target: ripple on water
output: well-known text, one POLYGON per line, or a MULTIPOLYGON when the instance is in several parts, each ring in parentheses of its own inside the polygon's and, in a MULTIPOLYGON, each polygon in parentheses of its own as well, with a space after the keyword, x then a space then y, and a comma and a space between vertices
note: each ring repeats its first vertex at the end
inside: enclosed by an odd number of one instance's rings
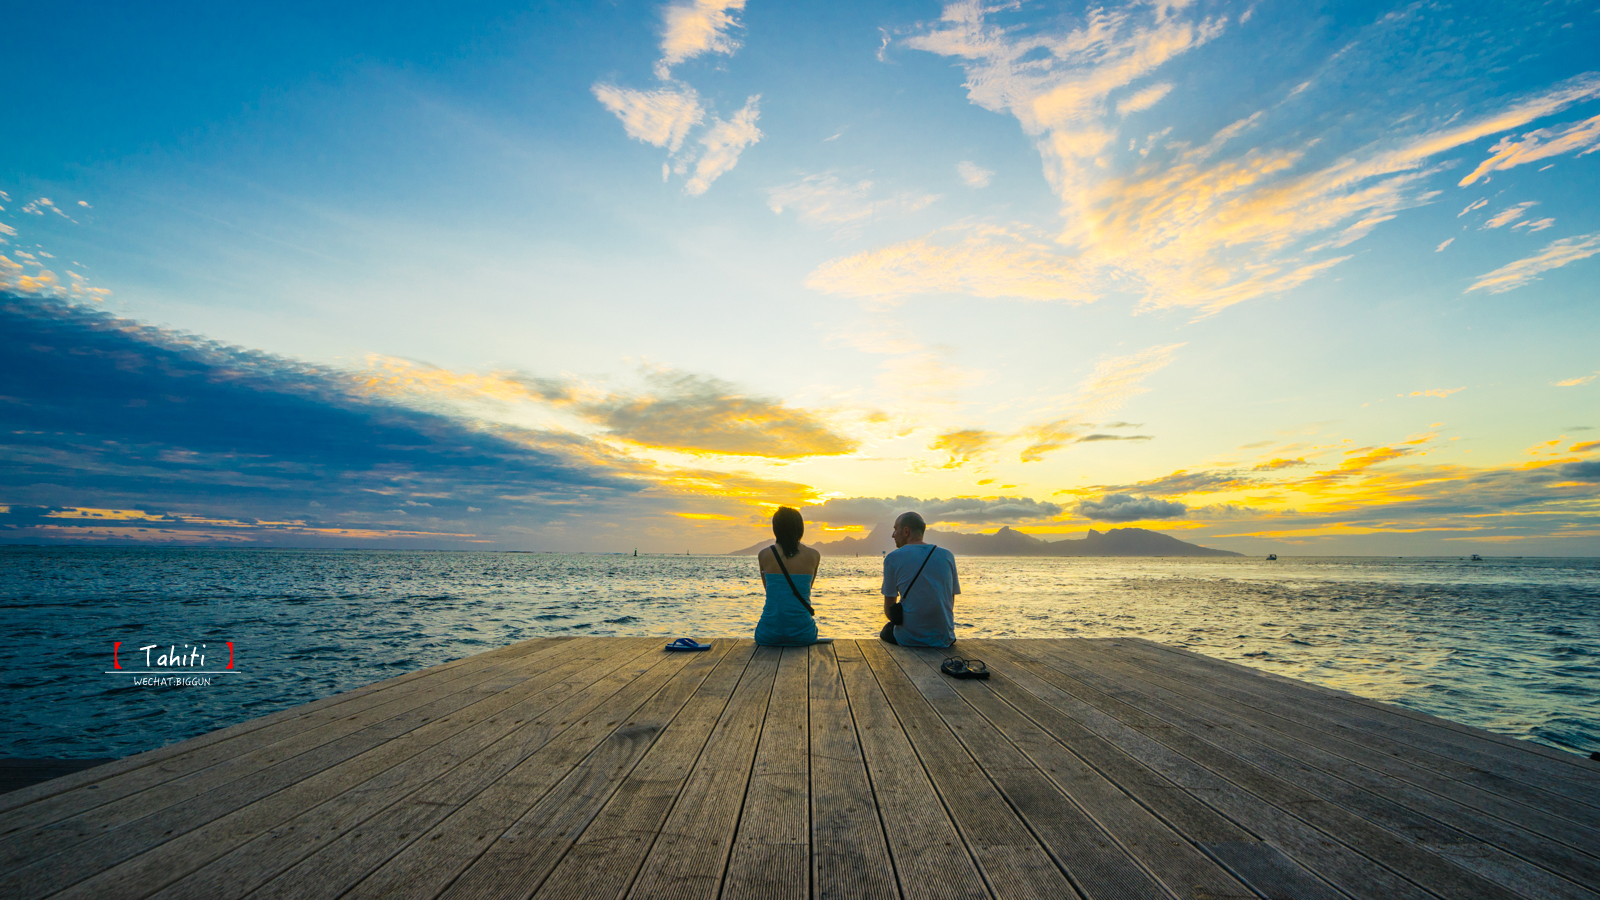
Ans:
MULTIPOLYGON (((9 674, 5 756, 21 757, 117 756, 154 747, 332 693, 530 637, 557 634, 743 636, 752 633, 764 594, 750 558, 338 551, 266 551, 0 547, 0 606, 14 640, 0 646, 0 662, 9 674), (238 649, 241 676, 191 690, 138 688, 103 672, 116 639, 128 646, 232 640, 238 649), (38 647, 52 647, 53 658, 41 666, 38 647)), ((1447 560, 1286 559, 1266 567, 1260 560, 963 559, 958 637, 1140 636, 1586 753, 1600 747, 1600 624, 1600 567, 1592 560, 1498 560, 1466 567, 1447 560)), ((878 559, 827 558, 814 601, 823 635, 869 637, 881 626, 878 559)))

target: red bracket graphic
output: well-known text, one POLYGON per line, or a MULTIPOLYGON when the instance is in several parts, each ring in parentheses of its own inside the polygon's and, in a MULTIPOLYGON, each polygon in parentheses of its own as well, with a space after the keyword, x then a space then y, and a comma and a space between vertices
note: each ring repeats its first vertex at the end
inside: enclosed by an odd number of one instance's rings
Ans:
POLYGON ((122 669, 118 661, 118 649, 122 642, 118 641, 114 642, 113 651, 113 665, 114 669, 122 669))
POLYGON ((229 661, 226 667, 228 669, 232 669, 234 665, 234 642, 229 641, 225 642, 229 648, 230 655, 229 657, 229 661))

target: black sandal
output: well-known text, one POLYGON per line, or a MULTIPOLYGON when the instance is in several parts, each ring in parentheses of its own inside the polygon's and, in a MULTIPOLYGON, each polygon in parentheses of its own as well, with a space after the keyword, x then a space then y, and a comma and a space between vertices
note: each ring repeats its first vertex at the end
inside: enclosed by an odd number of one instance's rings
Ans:
POLYGON ((941 666, 941 671, 948 676, 960 679, 988 679, 990 675, 984 662, 976 659, 964 659, 960 657, 945 658, 941 666))

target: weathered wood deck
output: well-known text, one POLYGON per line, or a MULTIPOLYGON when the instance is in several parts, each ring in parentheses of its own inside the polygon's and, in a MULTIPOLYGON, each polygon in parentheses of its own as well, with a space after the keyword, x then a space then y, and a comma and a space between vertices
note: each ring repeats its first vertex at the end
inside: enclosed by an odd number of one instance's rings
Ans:
POLYGON ((722 639, 708 653, 664 653, 659 639, 540 639, 429 669, 0 796, 0 898, 453 897, 970 898, 1593 898, 1600 881, 1600 766, 1581 758, 1140 640, 962 641, 955 652, 987 660, 992 681, 951 681, 936 671, 943 654, 853 640, 787 651, 722 639))

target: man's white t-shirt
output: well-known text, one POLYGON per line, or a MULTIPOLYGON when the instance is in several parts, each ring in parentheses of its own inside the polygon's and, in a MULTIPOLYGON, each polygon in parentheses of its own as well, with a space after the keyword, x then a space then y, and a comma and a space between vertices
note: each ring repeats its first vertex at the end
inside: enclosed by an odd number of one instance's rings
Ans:
POLYGON ((953 552, 927 544, 908 544, 885 555, 882 593, 888 598, 899 596, 910 586, 910 594, 902 599, 904 622, 894 628, 895 639, 902 645, 944 648, 954 643, 954 595, 961 592, 953 552), (922 573, 911 583, 919 568, 922 573))

